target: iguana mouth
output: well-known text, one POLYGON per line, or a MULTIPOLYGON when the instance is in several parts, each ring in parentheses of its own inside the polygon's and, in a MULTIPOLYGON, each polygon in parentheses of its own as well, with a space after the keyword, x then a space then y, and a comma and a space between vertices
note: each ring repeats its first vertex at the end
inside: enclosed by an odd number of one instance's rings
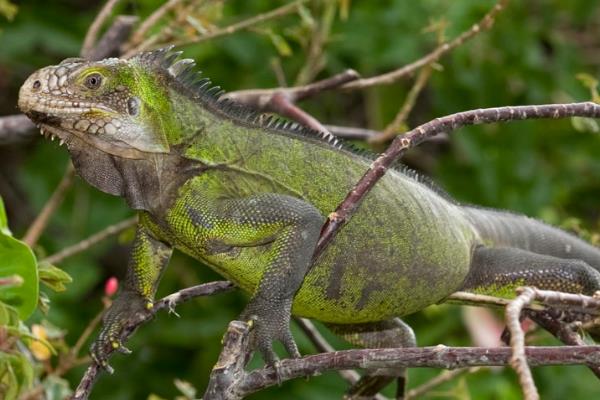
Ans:
POLYGON ((58 139, 60 145, 66 144, 68 149, 72 146, 83 145, 87 144, 96 149, 115 156, 131 159, 145 159, 145 152, 135 149, 123 142, 113 140, 110 143, 96 136, 80 132, 74 129, 62 128, 58 128, 45 122, 40 122, 38 125, 40 129, 40 133, 51 140, 58 139), (74 138, 80 142, 79 144, 75 143, 74 138))

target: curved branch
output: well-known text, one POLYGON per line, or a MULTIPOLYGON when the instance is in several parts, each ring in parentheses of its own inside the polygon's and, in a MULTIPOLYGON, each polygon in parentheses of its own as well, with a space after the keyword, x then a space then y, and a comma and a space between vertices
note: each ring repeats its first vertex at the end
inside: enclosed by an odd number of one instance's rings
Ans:
MULTIPOLYGON (((130 320, 121 339, 123 343, 128 339, 139 326, 153 319, 154 315, 159 311, 167 309, 170 312, 174 312, 174 307, 190 299, 202 296, 208 296, 233 290, 235 287, 231 282, 225 281, 217 281, 195 286, 181 290, 165 297, 155 303, 152 311, 137 319, 130 320)), ((71 400, 82 400, 87 399, 99 374, 102 370, 98 364, 92 363, 87 369, 78 386, 71 400)), ((113 352, 112 348, 109 353, 113 352)))
POLYGON ((590 102, 555 104, 491 108, 472 110, 458 113, 435 119, 415 128, 403 135, 395 138, 386 151, 375 160, 359 181, 347 195, 340 205, 329 216, 321 232, 321 236, 316 248, 314 258, 319 256, 341 227, 347 222, 358 207, 364 197, 387 171, 392 164, 408 149, 439 133, 449 133, 459 128, 470 125, 543 118, 556 119, 575 116, 596 118, 600 118, 600 105, 590 102))

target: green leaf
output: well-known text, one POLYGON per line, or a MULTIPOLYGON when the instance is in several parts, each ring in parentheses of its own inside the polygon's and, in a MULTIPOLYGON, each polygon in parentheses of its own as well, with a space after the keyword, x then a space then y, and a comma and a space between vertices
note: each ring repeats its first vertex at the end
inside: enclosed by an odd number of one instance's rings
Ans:
POLYGON ((279 54, 283 57, 288 57, 292 55, 292 50, 287 42, 282 36, 272 32, 268 31, 267 33, 272 43, 275 47, 279 54))
POLYGON ((0 278, 5 278, 17 275, 21 277, 24 282, 19 286, 11 287, 0 291, 0 301, 12 306, 17 310, 20 318, 24 320, 28 318, 36 308, 38 300, 39 284, 36 258, 30 248, 22 242, 10 236, 0 233, 0 278))
POLYGON ((64 271, 46 262, 41 262, 38 267, 39 277, 40 281, 50 288, 56 292, 60 292, 66 290, 66 285, 72 282, 71 276, 64 271))
POLYGON ((0 398, 7 400, 13 400, 18 398, 19 394, 31 387, 33 380, 33 368, 25 356, 21 354, 11 354, 0 352, 0 398))
POLYGON ((11 236, 12 234, 8 227, 8 225, 4 204, 2 199, 0 196, 0 233, 2 234, 11 236))
POLYGON ((19 318, 18 313, 16 309, 0 301, 0 326, 11 327, 17 327, 19 324, 19 318))
POLYGON ((2 15, 7 19, 10 21, 14 18, 18 10, 18 7, 7 0, 0 0, 0 15, 2 15))
POLYGON ((591 118, 577 117, 572 117, 571 122, 574 129, 580 132, 585 132, 596 133, 600 132, 600 128, 597 121, 591 118))

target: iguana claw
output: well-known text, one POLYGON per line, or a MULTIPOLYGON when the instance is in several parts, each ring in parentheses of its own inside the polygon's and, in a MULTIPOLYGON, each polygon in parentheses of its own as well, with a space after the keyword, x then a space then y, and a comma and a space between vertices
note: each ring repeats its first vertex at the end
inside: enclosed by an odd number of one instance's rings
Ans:
POLYGON ((139 319, 141 314, 145 314, 151 312, 151 307, 147 307, 151 302, 131 292, 125 292, 120 295, 106 312, 103 318, 103 326, 99 335, 90 348, 91 355, 93 359, 97 364, 108 372, 112 374, 112 368, 108 363, 108 359, 113 350, 123 354, 131 354, 131 350, 124 346, 122 342, 123 334, 128 324, 133 320, 139 319))
POLYGON ((288 353, 293 358, 299 358, 301 355, 294 340, 290 330, 290 316, 289 307, 285 307, 281 309, 274 310, 272 306, 262 307, 251 302, 241 316, 240 320, 246 321, 252 326, 250 345, 251 350, 258 350, 266 364, 276 368, 279 362, 279 358, 273 348, 273 341, 277 340, 281 342, 288 353))

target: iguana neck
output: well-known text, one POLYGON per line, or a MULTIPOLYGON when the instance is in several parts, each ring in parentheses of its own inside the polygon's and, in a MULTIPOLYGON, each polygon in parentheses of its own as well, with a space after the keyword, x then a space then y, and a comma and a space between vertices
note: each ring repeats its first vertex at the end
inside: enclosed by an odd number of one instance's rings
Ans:
POLYGON ((201 163, 180 158, 175 154, 157 154, 145 159, 132 159, 119 157, 86 146, 74 146, 69 148, 75 168, 78 174, 89 183, 98 189, 109 194, 123 197, 131 209, 143 210, 155 213, 164 211, 181 184, 198 170, 202 169, 201 163))

